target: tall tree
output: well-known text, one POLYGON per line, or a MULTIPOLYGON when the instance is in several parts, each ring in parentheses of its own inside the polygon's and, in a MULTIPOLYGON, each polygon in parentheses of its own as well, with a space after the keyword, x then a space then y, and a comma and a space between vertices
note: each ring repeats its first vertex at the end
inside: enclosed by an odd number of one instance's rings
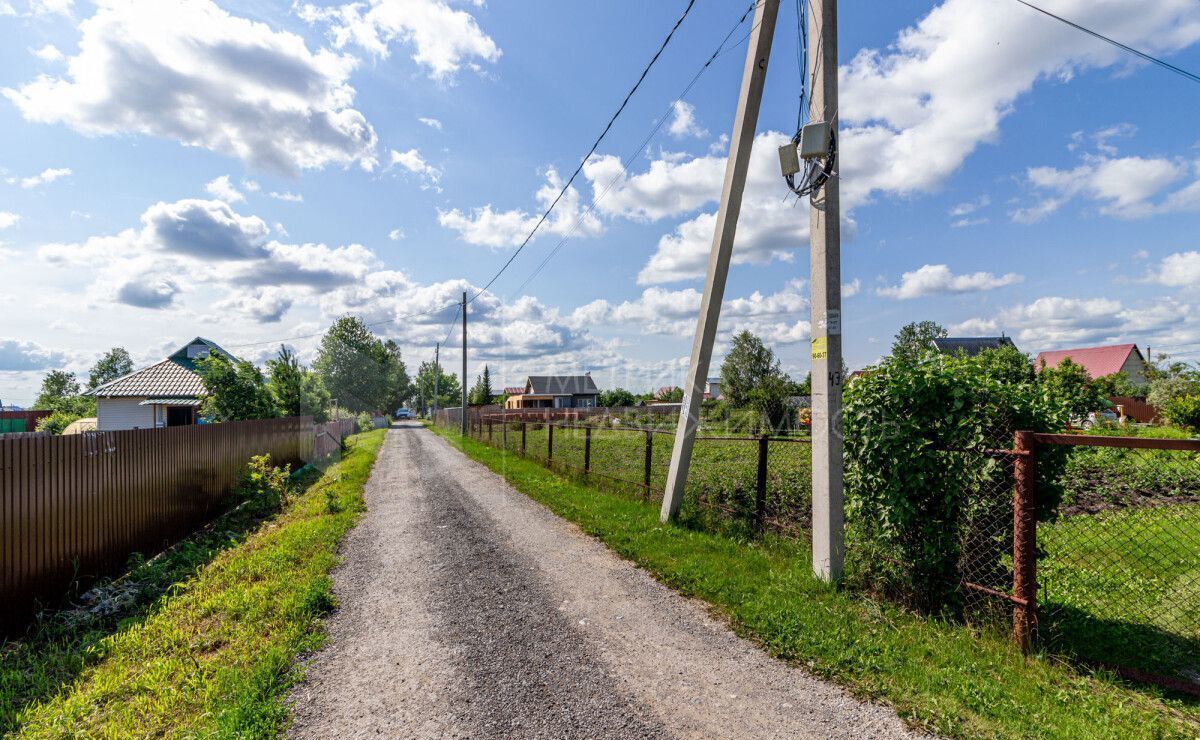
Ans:
POLYGON ((391 357, 384 345, 358 317, 348 316, 337 319, 324 335, 314 367, 337 404, 353 412, 383 411, 390 398, 389 388, 394 379, 391 357))
POLYGON ((383 343, 386 355, 387 396, 384 405, 385 410, 390 413, 405 405, 412 396, 413 388, 404 363, 399 345, 394 341, 390 339, 383 343))
POLYGON ((948 334, 946 329, 937 322, 926 320, 918 322, 912 322, 902 327, 895 337, 892 349, 892 356, 903 361, 914 361, 919 358, 927 351, 933 348, 933 339, 945 338, 948 334))
POLYGON ((490 379, 490 372, 486 364, 481 375, 478 375, 476 383, 469 392, 468 401, 470 405, 477 406, 487 405, 491 403, 493 395, 490 379))
POLYGON ((1066 357, 1054 369, 1042 366, 1037 374, 1037 379, 1046 399, 1059 410, 1064 422, 1084 417, 1091 412, 1102 409, 1106 404, 1100 388, 1093 383, 1084 368, 1066 357))
POLYGON ((81 389, 80 385, 74 373, 61 370, 52 370, 44 377, 39 394, 34 403, 34 409, 57 410, 67 401, 80 395, 81 389))
POLYGON ((761 339, 747 330, 743 330, 733 337, 730 350, 721 366, 721 392, 730 406, 740 408, 750 404, 752 390, 768 378, 779 377, 786 378, 781 370, 779 362, 771 349, 765 346, 761 339))
POLYGON ((435 377, 439 397, 438 402, 438 407, 457 406, 461 401, 461 390, 456 375, 446 373, 442 368, 430 361, 422 363, 418 370, 414 394, 424 397, 426 405, 432 408, 434 403, 435 377))
POLYGON ((283 416, 312 416, 317 423, 327 420, 330 403, 330 395, 318 375, 304 367, 299 361, 294 352, 285 346, 281 345, 277 356, 267 361, 268 374, 267 387, 278 413, 283 416))
POLYGON ((202 408, 202 414, 220 422, 253 419, 271 418, 278 415, 273 399, 261 371, 251 363, 244 360, 232 361, 220 353, 214 352, 196 362, 197 369, 206 391, 206 396, 202 408))
POLYGON ((89 390, 126 375, 133 371, 133 363, 129 354, 123 347, 114 347, 99 358, 90 370, 87 385, 89 390))

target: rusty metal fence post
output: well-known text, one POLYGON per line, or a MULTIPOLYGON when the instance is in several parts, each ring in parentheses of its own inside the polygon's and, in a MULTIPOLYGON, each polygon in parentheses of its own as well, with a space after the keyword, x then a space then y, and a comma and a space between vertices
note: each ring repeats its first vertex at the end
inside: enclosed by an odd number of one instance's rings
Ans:
POLYGON ((758 452, 755 496, 754 529, 760 534, 764 531, 765 521, 766 497, 768 464, 768 435, 764 434, 758 438, 758 452))
POLYGON ((585 427, 585 438, 584 461, 584 473, 590 473, 591 451, 591 427, 585 427))
POLYGON ((653 450, 653 432, 648 429, 645 433, 645 447, 643 476, 644 494, 644 499, 649 500, 651 493, 652 456, 653 450))
POLYGON ((523 421, 521 423, 521 434, 520 453, 523 457, 526 453, 527 429, 527 423, 523 421))
POLYGON ((1015 436, 1014 448, 1016 455, 1014 464, 1013 593, 1014 608, 1013 619, 1013 639, 1024 652, 1028 652, 1031 647, 1037 619, 1036 547, 1036 475, 1034 454, 1036 439, 1032 432, 1018 431, 1015 436))
POLYGON ((489 418, 488 421, 488 440, 491 444, 493 440, 493 420, 489 418))
POLYGON ((508 424, 507 419, 501 419, 502 433, 502 448, 507 450, 507 428, 508 424))
POLYGON ((553 458, 554 432, 554 427, 552 423, 547 423, 548 436, 547 449, 547 460, 552 462, 553 458))

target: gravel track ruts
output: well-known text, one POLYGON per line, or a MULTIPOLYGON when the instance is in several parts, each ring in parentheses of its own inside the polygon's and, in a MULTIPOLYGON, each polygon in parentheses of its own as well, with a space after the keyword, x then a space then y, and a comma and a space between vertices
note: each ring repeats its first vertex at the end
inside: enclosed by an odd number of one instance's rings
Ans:
POLYGON ((307 661, 307 678, 292 691, 294 737, 744 738, 821 737, 908 737, 893 710, 855 699, 842 689, 774 659, 709 615, 702 603, 681 597, 416 424, 390 429, 366 489, 368 512, 342 545, 343 564, 333 573, 339 608, 329 619, 327 645, 307 661))

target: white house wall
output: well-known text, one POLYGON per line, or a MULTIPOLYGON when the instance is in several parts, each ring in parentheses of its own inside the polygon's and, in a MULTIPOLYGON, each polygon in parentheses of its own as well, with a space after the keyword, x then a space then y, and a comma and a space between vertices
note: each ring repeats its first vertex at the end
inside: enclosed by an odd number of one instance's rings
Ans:
POLYGON ((1142 384, 1147 382, 1146 373, 1146 364, 1136 351, 1130 353, 1121 369, 1135 384, 1142 384))
POLYGON ((145 398, 97 398, 97 431, 116 431, 140 428, 151 428, 155 426, 154 406, 142 406, 138 405, 145 398))

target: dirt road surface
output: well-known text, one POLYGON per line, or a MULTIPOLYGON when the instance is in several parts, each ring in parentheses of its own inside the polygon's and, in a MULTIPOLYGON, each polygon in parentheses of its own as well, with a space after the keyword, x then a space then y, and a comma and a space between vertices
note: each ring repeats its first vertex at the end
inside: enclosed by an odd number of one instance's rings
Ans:
POLYGON ((368 513, 343 544, 344 563, 333 574, 340 607, 329 620, 329 643, 309 661, 306 680, 292 693, 295 737, 668 738, 907 737, 905 729, 892 710, 858 701, 839 688, 774 659, 709 615, 701 603, 681 597, 531 500, 417 424, 390 429, 366 491, 368 513))

